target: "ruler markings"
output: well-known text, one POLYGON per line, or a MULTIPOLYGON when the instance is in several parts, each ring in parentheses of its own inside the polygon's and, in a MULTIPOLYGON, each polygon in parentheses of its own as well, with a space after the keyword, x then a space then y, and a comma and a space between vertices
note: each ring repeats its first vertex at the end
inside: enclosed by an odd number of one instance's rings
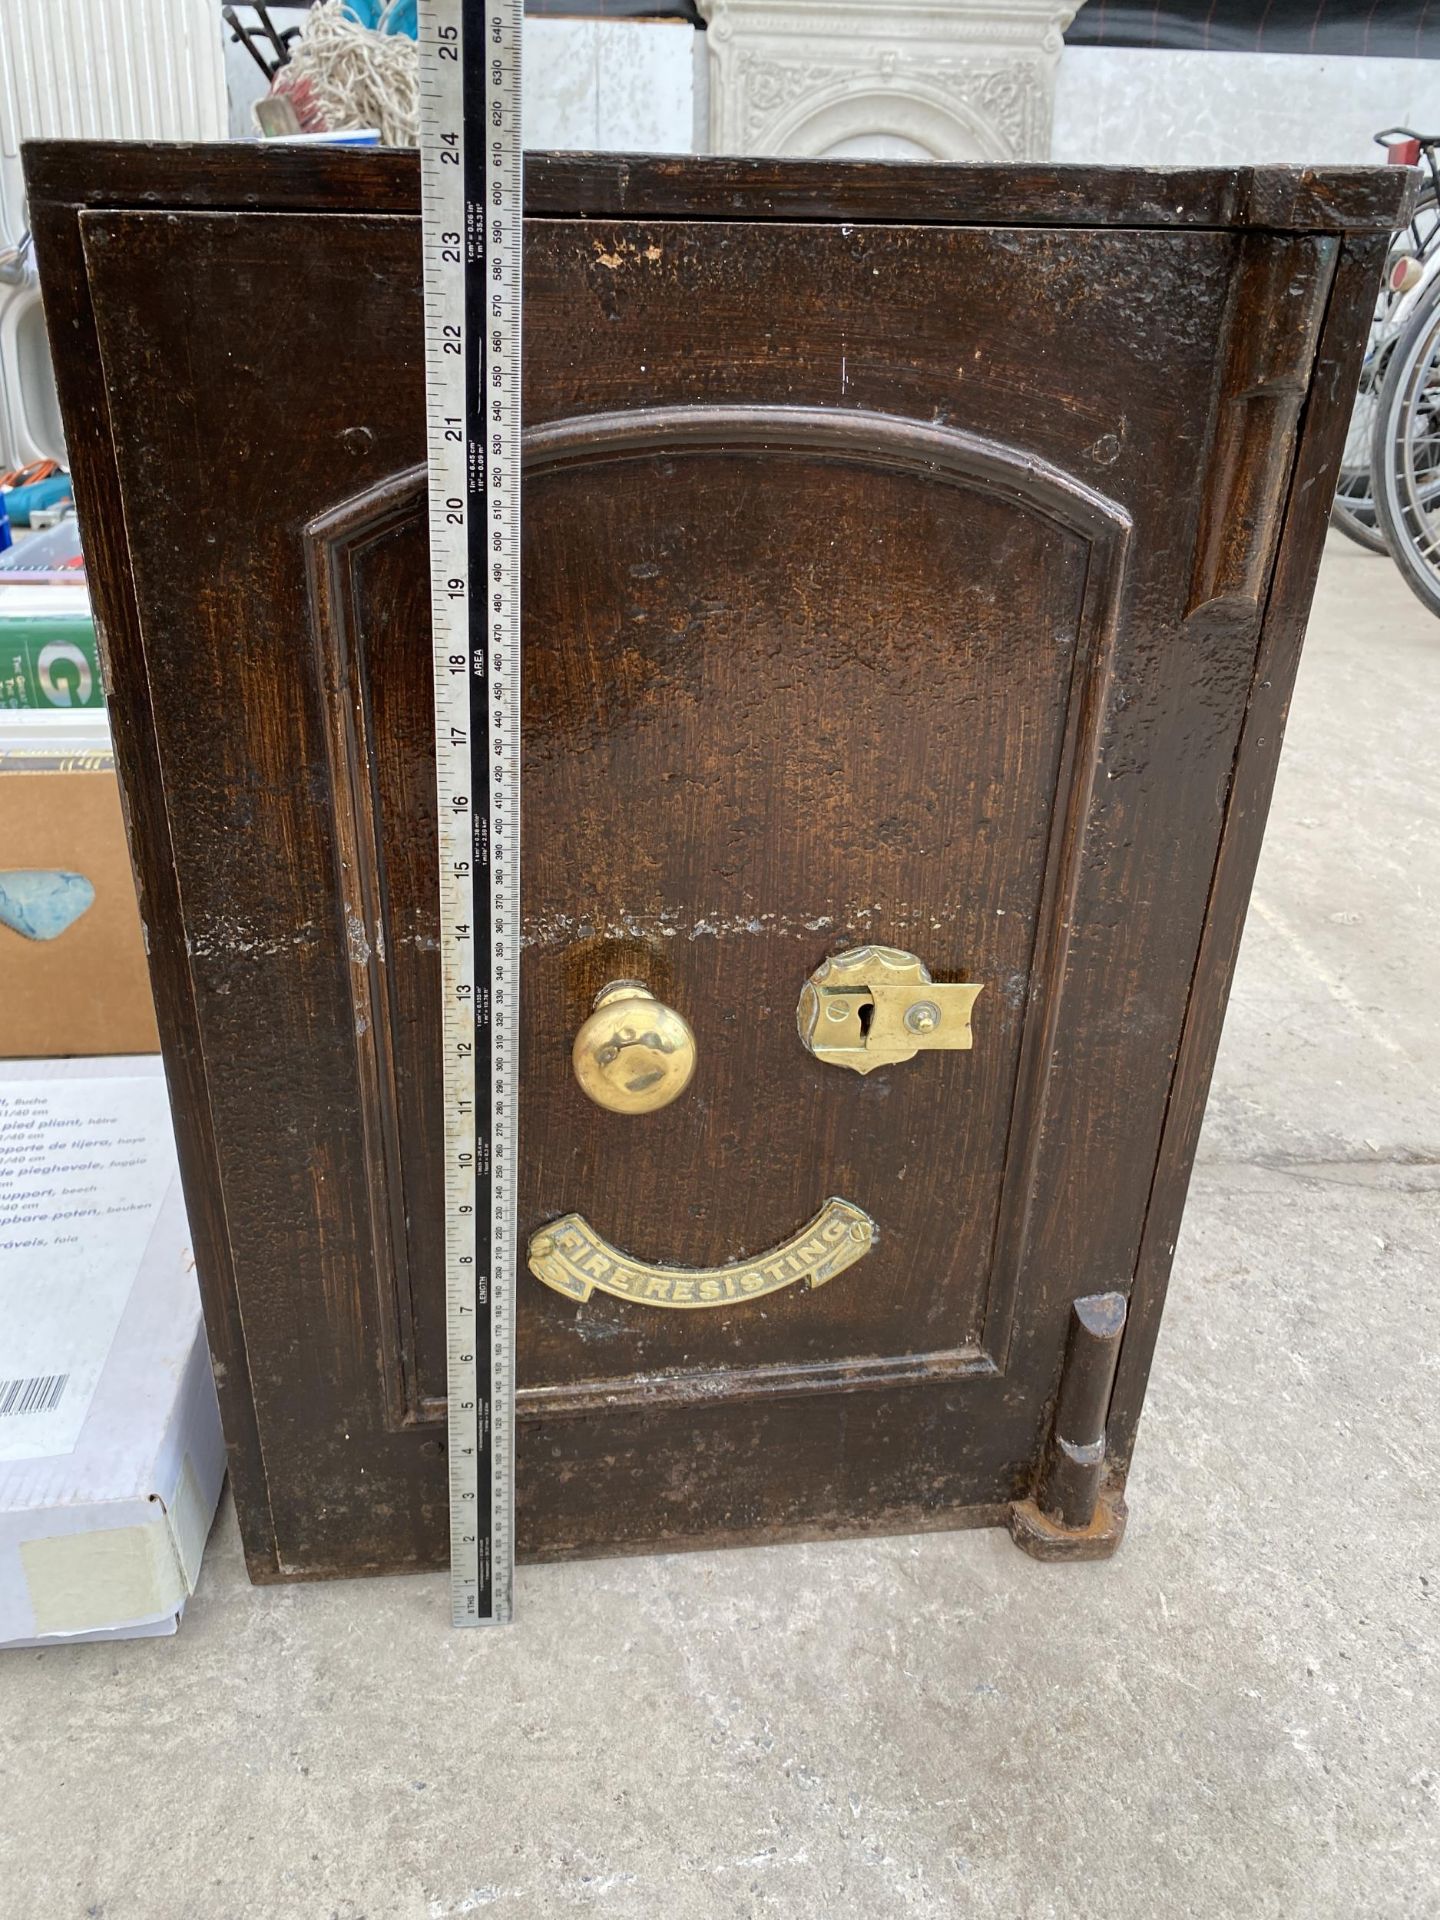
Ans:
POLYGON ((423 241, 444 1063, 445 1257, 452 1617, 457 1626, 507 1621, 513 1601, 515 1182, 518 1124, 517 1071, 520 784, 520 388, 523 145, 519 106, 523 0, 422 0, 420 24, 423 241))

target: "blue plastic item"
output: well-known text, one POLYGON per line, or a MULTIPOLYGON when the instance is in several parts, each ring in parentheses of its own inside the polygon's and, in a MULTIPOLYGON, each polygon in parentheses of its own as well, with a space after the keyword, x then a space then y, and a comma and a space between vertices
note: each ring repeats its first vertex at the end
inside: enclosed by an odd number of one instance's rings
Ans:
POLYGON ((359 24, 384 34, 418 38, 417 0, 347 0, 346 13, 359 24))
POLYGON ((73 503, 73 489, 68 474, 58 473, 30 485, 12 488, 4 496, 6 510, 10 523, 15 526, 29 526, 31 513, 35 509, 73 503))
POLYGON ((13 537, 4 493, 0 491, 0 552, 6 551, 13 543, 13 537))

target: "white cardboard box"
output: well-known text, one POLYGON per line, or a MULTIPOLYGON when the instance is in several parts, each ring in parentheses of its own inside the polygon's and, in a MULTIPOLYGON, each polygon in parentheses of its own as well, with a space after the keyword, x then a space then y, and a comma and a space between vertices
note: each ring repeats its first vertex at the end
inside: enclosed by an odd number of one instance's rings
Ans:
POLYGON ((194 1585, 223 1480, 224 1452, 160 1062, 150 1057, 0 1063, 0 1647, 174 1633, 194 1585))

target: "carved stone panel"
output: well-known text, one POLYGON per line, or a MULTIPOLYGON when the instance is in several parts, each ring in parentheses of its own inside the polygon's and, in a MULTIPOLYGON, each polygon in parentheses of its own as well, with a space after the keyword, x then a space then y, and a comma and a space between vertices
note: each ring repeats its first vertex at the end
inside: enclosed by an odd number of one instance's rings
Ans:
POLYGON ((709 146, 713 152, 925 160, 1010 161, 1045 158, 1049 151, 1056 67, 1065 29, 1077 9, 1051 0, 951 0, 943 8, 904 0, 870 0, 863 8, 840 0, 698 0, 708 23, 709 146))

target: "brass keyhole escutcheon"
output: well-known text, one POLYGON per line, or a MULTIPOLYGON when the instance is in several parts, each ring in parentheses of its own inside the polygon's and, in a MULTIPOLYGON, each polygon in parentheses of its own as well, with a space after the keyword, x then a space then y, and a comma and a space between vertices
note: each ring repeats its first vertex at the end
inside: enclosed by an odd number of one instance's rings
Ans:
POLYGON ((596 995, 593 1010, 576 1035, 572 1050, 572 1063, 579 1086, 595 1104, 613 1113, 638 1114, 659 1110, 677 1098, 691 1081, 696 1061, 696 1043, 692 1029, 682 1015, 659 1001, 641 981, 624 980, 609 983, 596 995))
POLYGON ((972 1009, 983 987, 976 983, 937 983, 922 960, 908 952, 872 944, 828 956, 804 983, 796 1016, 801 1043, 816 1059, 864 1074, 908 1061, 921 1051, 969 1050, 973 1045, 972 1009))

